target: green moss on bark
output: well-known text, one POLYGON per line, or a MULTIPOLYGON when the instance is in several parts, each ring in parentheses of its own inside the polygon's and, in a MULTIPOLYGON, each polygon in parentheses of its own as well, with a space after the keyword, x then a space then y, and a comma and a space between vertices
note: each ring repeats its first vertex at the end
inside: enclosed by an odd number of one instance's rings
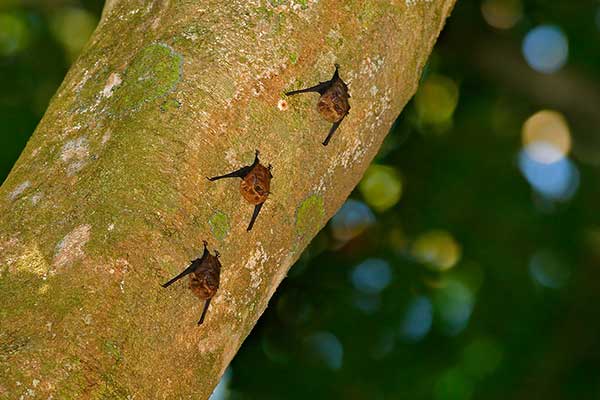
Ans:
POLYGON ((182 70, 183 56, 177 53, 168 45, 161 43, 154 43, 142 49, 133 59, 125 71, 122 84, 115 91, 111 106, 114 113, 121 114, 138 108, 145 103, 152 101, 173 91, 182 77, 182 70))
POLYGON ((302 201, 298 207, 296 213, 295 229, 298 236, 304 239, 307 237, 311 237, 319 231, 322 226, 324 221, 325 213, 323 197, 317 194, 312 194, 302 201))
POLYGON ((228 215, 220 211, 216 211, 210 218, 209 223, 211 231, 216 239, 220 241, 224 240, 227 236, 230 230, 230 223, 228 215))

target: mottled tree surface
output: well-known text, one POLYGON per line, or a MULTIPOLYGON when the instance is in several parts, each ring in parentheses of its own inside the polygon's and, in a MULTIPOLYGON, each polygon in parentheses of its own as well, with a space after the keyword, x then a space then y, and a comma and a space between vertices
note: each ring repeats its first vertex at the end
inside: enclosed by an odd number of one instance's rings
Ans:
POLYGON ((0 191, 0 398, 18 398, 22 395, 59 398, 207 398, 282 279, 307 244, 344 201, 376 153, 391 124, 415 91, 423 66, 454 2, 450 0, 327 1, 109 1, 97 30, 51 102, 45 116, 0 191), (203 326, 195 326, 202 306, 183 282, 164 289, 159 285, 185 268, 189 261, 202 253, 202 239, 221 252, 222 278, 203 326), (330 126, 315 110, 317 94, 285 98, 283 93, 329 79, 337 61, 341 77, 349 84, 352 110, 327 147, 320 145, 330 126), (212 184, 204 177, 237 168, 252 161, 255 149, 260 149, 262 162, 273 164, 272 192, 251 232, 245 232, 253 207, 241 198, 238 179, 212 184))

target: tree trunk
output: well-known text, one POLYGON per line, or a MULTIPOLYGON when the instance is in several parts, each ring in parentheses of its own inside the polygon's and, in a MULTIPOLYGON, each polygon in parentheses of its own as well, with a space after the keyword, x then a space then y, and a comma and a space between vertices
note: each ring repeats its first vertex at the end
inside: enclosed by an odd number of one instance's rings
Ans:
POLYGON ((269 299, 303 249, 341 205, 369 165, 395 118, 415 91, 426 60, 452 6, 454 0, 338 1, 331 0, 209 1, 108 1, 98 28, 77 62, 73 65, 0 192, 0 398, 136 398, 206 398, 267 305, 269 299), (202 326, 195 325, 203 306, 182 281, 166 289, 160 286, 202 253, 202 240, 221 253, 221 283, 202 326), (349 84, 352 109, 327 147, 320 145, 331 126, 315 111, 316 93, 286 98, 283 93, 330 79, 336 62, 340 65, 340 76, 349 84), (207 181, 206 176, 227 173, 253 161, 255 148, 260 150, 262 162, 273 164, 272 192, 251 232, 245 231, 254 207, 241 198, 238 180, 207 181))

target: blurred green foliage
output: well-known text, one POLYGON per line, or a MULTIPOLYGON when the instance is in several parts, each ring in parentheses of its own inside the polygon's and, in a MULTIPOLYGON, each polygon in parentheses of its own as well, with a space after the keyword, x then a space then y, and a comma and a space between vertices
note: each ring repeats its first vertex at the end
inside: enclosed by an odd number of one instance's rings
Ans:
MULTIPOLYGON (((428 399, 443 400, 496 399, 600 399, 600 324, 596 305, 600 300, 600 224, 597 211, 600 200, 600 122, 599 105, 600 3, 594 1, 488 0, 459 0, 425 71, 418 93, 395 123, 378 156, 349 201, 310 245, 271 301, 270 306, 234 360, 213 398, 246 399, 428 399), (535 127, 554 127, 550 130, 522 134, 523 124, 537 114, 535 127)), ((0 174, 4 178, 33 130, 49 100, 100 14, 102 1, 21 3, 0 1, 0 119, 3 123, 0 174)))
POLYGON ((35 1, 31 2, 0 0, 0 121, 2 121, 0 141, 0 181, 4 180, 43 114, 51 97, 59 86, 71 63, 95 27, 103 5, 102 1, 93 0, 77 2, 69 1, 35 1))

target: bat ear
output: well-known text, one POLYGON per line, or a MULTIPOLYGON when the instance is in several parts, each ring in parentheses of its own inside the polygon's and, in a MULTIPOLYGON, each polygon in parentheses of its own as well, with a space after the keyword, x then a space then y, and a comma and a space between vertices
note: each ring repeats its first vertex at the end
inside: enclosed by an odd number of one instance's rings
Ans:
POLYGON ((335 67, 335 71, 332 78, 332 82, 334 80, 337 80, 339 77, 339 64, 335 63, 334 65, 335 67))

